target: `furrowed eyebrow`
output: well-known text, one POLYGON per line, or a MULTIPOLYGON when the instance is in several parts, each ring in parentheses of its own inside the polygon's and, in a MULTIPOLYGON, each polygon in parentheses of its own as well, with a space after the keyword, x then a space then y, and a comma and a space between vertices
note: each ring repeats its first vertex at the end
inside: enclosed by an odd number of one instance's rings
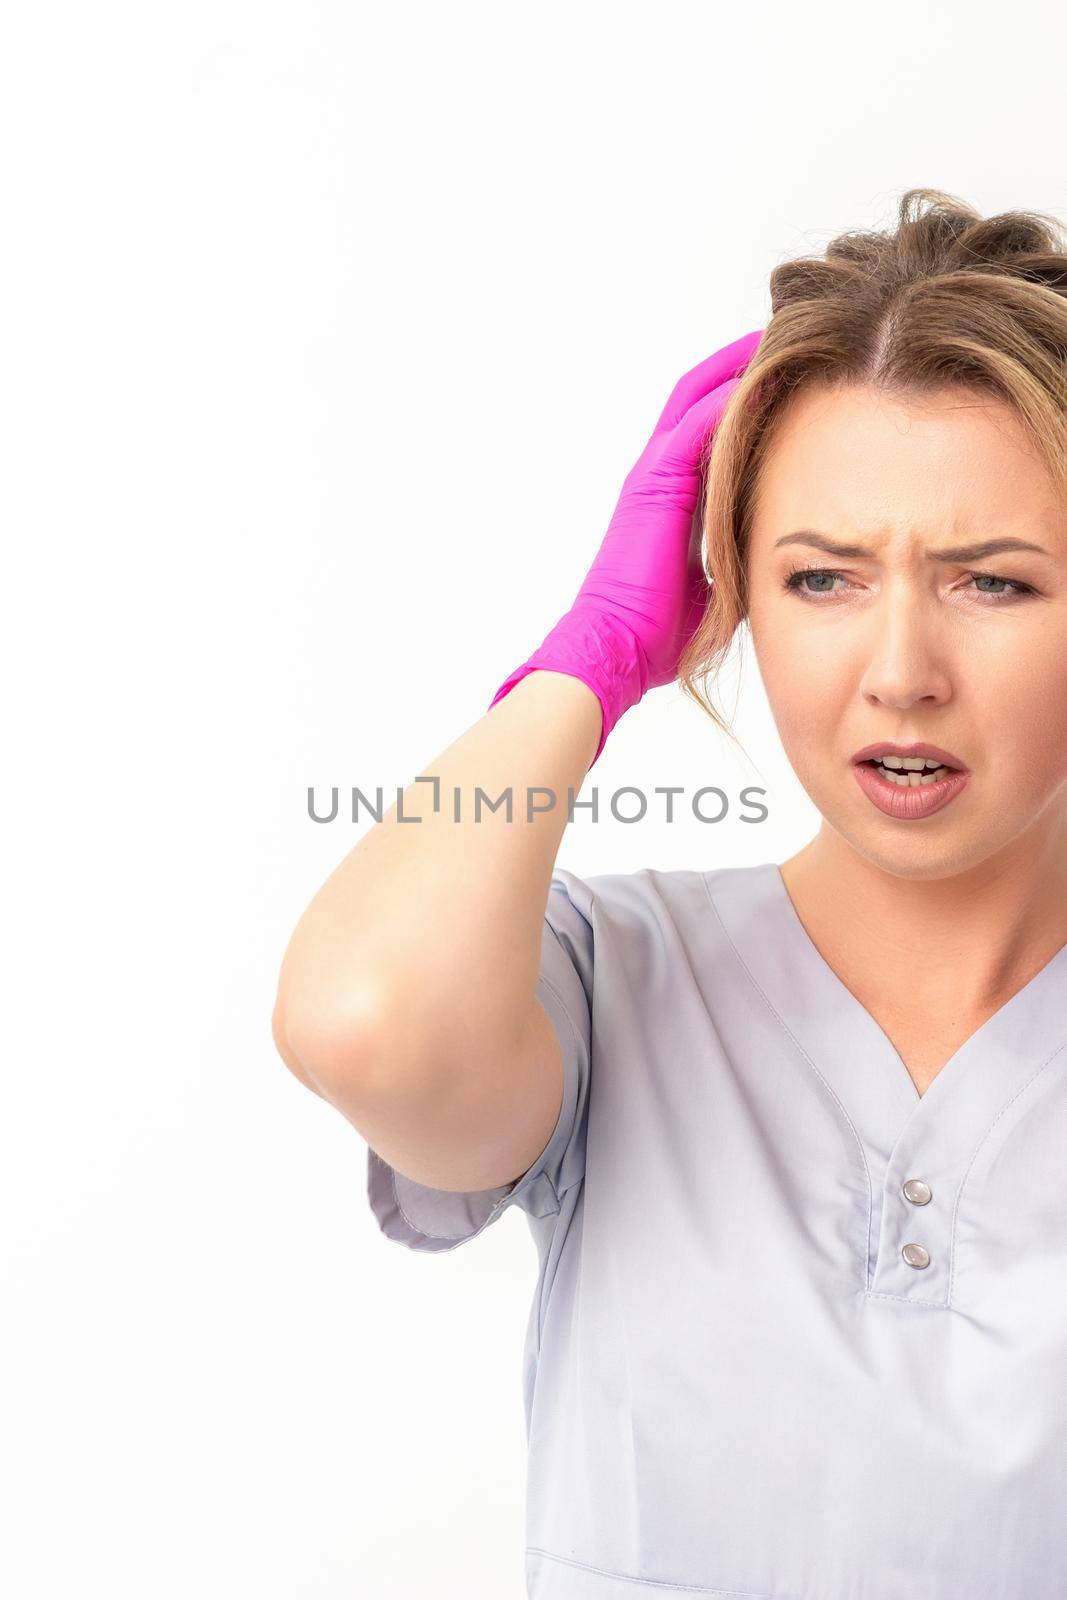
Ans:
MULTIPOLYGON (((1025 551, 1036 553, 1051 558, 1050 552, 1036 544, 1013 537, 1002 537, 968 545, 945 547, 927 552, 927 559, 942 562, 966 562, 978 560, 1006 552, 1025 551)), ((836 542, 812 530, 801 530, 776 540, 774 549, 793 544, 804 544, 842 558, 868 559, 875 555, 874 551, 864 546, 836 542)))

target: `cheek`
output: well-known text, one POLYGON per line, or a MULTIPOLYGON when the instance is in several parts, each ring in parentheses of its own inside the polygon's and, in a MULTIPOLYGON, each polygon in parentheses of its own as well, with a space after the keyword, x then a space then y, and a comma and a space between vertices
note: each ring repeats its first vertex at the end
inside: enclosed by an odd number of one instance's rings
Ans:
POLYGON ((787 750, 808 743, 823 743, 825 731, 837 727, 855 682, 855 663, 844 646, 842 636, 831 629, 816 630, 796 617, 789 606, 780 606, 750 617, 753 640, 761 676, 780 737, 787 750))
POLYGON ((981 740, 1002 771, 1009 772, 1013 781, 1036 791, 1049 791, 1067 779, 1067 637, 1061 638, 1058 632, 1040 648, 1019 650, 990 663, 977 682, 971 698, 982 729, 981 740))

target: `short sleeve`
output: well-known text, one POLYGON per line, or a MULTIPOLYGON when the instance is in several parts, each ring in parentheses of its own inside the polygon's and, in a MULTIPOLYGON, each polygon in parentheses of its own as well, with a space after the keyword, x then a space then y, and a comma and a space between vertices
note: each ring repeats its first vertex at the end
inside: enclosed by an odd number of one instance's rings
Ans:
POLYGON ((536 994, 556 1034, 562 1054, 564 1079, 562 1102, 556 1126, 540 1156, 514 1185, 469 1192, 436 1190, 403 1176, 368 1146, 367 1197, 382 1232, 392 1240, 421 1251, 451 1250, 475 1236, 495 1221, 510 1204, 518 1205, 532 1217, 546 1217, 559 1213, 563 1194, 584 1178, 586 1119, 590 1078, 593 965, 593 895, 587 884, 573 873, 557 867, 552 876, 542 931, 540 965, 536 994))

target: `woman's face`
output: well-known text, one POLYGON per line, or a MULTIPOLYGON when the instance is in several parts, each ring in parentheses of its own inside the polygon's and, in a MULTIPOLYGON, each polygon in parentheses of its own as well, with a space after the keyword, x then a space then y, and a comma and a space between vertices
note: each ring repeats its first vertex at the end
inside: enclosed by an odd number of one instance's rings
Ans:
POLYGON ((1033 827, 1059 830, 1067 810, 1067 511, 1011 409, 969 390, 947 389, 934 398, 902 402, 858 388, 802 392, 782 418, 764 464, 747 555, 750 620, 758 662, 782 743, 798 778, 826 821, 862 855, 894 874, 936 878, 984 863, 1033 827), (882 811, 857 779, 853 758, 864 746, 879 742, 936 744, 969 769, 969 778, 950 802, 918 820, 901 820, 882 811), (965 549, 993 541, 1022 541, 1039 549, 1007 548, 980 554, 965 549))

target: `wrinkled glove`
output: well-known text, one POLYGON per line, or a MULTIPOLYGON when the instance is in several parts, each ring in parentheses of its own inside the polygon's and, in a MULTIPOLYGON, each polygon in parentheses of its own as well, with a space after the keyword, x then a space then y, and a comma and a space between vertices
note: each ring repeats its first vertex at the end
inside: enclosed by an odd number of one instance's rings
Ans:
POLYGON ((532 670, 547 669, 577 676, 593 690, 602 705, 602 730, 592 765, 596 762, 615 723, 651 688, 673 682, 681 656, 700 623, 709 590, 701 559, 699 530, 694 538, 693 518, 700 496, 704 453, 738 380, 759 343, 763 330, 757 330, 726 346, 686 373, 675 385, 649 441, 627 477, 603 542, 571 607, 526 662, 510 674, 489 703, 492 707, 532 670))

